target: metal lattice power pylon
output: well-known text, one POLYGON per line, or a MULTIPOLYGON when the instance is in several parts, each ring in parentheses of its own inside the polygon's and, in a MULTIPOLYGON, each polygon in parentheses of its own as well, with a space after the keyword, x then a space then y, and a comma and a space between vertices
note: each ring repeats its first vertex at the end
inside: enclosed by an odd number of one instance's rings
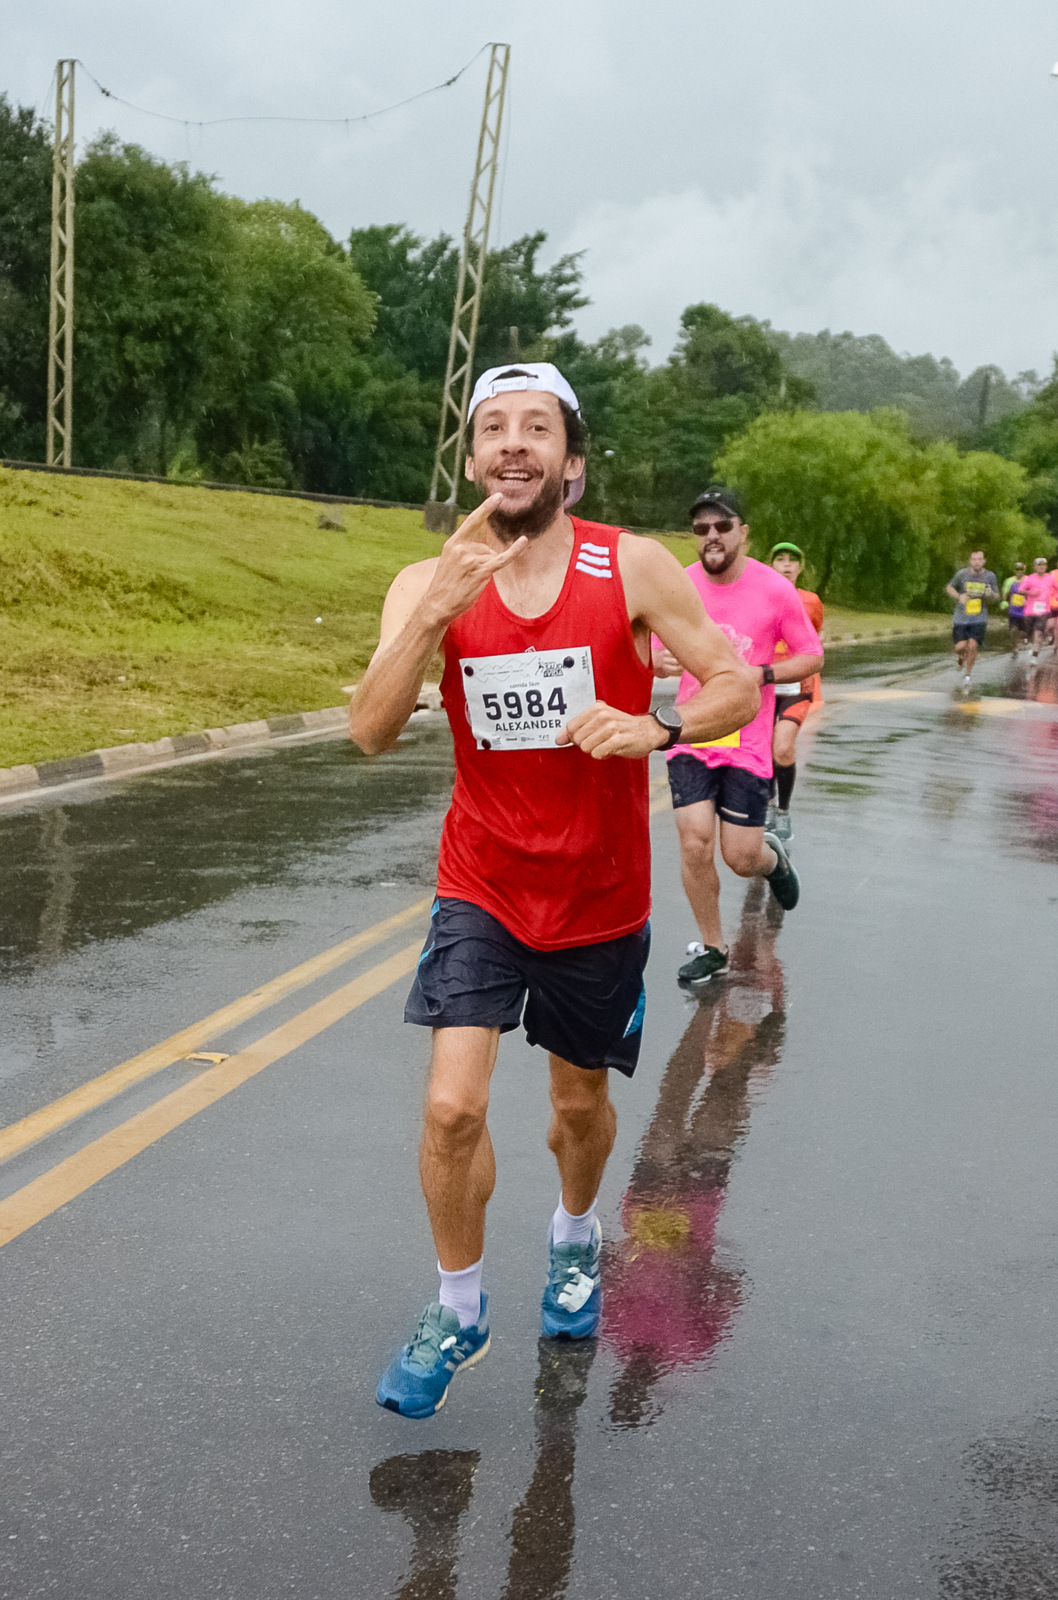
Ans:
POLYGON ((509 44, 492 43, 485 99, 466 225, 462 243, 436 453, 424 520, 427 530, 449 533, 456 527, 458 487, 462 476, 467 412, 473 378, 473 366, 494 190, 499 161, 499 144, 510 54, 509 44))
POLYGON ((46 448, 46 464, 72 466, 74 247, 74 60, 60 60, 57 64, 57 84, 52 197, 46 448))

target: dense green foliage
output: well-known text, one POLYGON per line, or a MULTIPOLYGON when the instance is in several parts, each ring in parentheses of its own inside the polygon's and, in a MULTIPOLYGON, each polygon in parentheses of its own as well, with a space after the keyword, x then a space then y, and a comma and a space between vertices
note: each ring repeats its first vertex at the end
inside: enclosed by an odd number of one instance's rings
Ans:
POLYGON ((1026 486, 1025 468, 989 452, 961 453, 948 442, 918 443, 912 438, 905 414, 896 411, 811 413, 765 413, 728 446, 717 469, 745 493, 755 552, 762 556, 776 540, 792 539, 807 548, 810 559, 809 583, 826 599, 888 607, 944 605, 943 587, 973 548, 984 548, 989 565, 1005 576, 1017 559, 1027 560, 1046 538, 1043 528, 1020 509, 1026 486))
MULTIPOLYGON (((107 136, 88 147, 78 167, 74 455, 82 465, 420 503, 428 491, 459 260, 452 238, 423 239, 399 224, 358 228, 342 243, 298 204, 243 201, 220 193, 213 180, 107 136)), ((645 333, 633 324, 586 343, 573 330, 573 316, 586 303, 577 255, 540 267, 545 235, 537 231, 488 254, 476 362, 478 369, 512 359, 553 359, 564 369, 580 396, 593 439, 584 514, 641 527, 683 527, 693 494, 720 470, 735 473, 751 495, 758 532, 778 529, 812 545, 820 582, 837 597, 862 604, 941 604, 943 583, 971 540, 982 541, 998 564, 1031 541, 1023 507, 1058 531, 1058 379, 1037 395, 1031 373, 1010 384, 997 368, 981 368, 963 382, 949 361, 896 355, 878 336, 786 334, 704 302, 687 307, 669 359, 651 366, 645 333)), ((50 191, 50 129, 0 96, 0 455, 38 460, 43 454, 50 191)))
POLYGON ((44 457, 52 151, 48 131, 27 108, 13 108, 0 95, 0 453, 38 460, 44 457))
POLYGON ((988 442, 988 431, 996 422, 1023 409, 1039 382, 1034 372, 1021 373, 1012 383, 996 366, 980 367, 963 380, 951 361, 928 355, 898 355, 881 336, 829 332, 788 334, 766 326, 768 336, 789 370, 812 385, 819 408, 829 411, 871 411, 884 407, 904 410, 917 437, 947 437, 967 445, 988 442))
POLYGON ((1045 523, 1051 535, 1058 537, 1058 357, 1056 357, 1055 370, 1048 384, 1041 389, 1030 406, 1017 415, 1005 419, 995 431, 994 446, 1022 466, 1027 474, 1026 508, 1045 523))

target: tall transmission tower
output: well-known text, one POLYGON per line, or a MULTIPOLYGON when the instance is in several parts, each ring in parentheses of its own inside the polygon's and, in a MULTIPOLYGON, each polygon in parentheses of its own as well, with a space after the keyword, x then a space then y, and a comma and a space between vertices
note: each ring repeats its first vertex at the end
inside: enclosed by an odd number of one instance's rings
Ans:
POLYGON ((458 488, 462 476, 467 412, 470 398, 486 256, 495 183, 499 162, 499 144, 510 56, 510 45, 492 42, 486 91, 468 212, 462 244, 436 452, 424 523, 428 531, 451 533, 456 526, 458 488))
POLYGON ((57 64, 57 84, 52 197, 47 404, 46 459, 48 465, 72 466, 73 329, 74 281, 74 60, 60 60, 57 64))

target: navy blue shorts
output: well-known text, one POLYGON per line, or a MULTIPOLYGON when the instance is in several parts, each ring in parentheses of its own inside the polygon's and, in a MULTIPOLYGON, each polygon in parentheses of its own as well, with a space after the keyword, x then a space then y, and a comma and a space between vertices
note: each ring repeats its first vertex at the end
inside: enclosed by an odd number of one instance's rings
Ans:
POLYGON ((703 761, 686 753, 678 753, 668 761, 668 774, 674 809, 711 800, 723 821, 739 826, 764 827, 772 781, 734 766, 709 766, 703 761))
POLYGON ((492 915, 469 901, 440 897, 433 906, 430 930, 405 1009, 405 1021, 434 1028, 469 1026, 513 1031, 522 1021, 530 1045, 537 1045, 583 1069, 613 1068, 631 1078, 638 1060, 645 1007, 644 971, 650 947, 649 923, 636 933, 600 943, 540 952, 518 940, 492 915))
POLYGON ((984 643, 987 631, 987 620, 977 622, 957 622, 953 623, 952 637, 954 643, 976 640, 979 646, 984 643))

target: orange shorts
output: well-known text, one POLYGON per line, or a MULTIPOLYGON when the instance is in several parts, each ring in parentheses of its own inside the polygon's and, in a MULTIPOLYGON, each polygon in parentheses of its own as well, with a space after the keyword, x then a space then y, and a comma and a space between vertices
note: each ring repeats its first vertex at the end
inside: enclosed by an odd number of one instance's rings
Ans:
POLYGON ((821 677, 818 673, 802 681, 800 696, 776 696, 775 720, 790 720, 802 726, 810 710, 822 702, 821 677))

